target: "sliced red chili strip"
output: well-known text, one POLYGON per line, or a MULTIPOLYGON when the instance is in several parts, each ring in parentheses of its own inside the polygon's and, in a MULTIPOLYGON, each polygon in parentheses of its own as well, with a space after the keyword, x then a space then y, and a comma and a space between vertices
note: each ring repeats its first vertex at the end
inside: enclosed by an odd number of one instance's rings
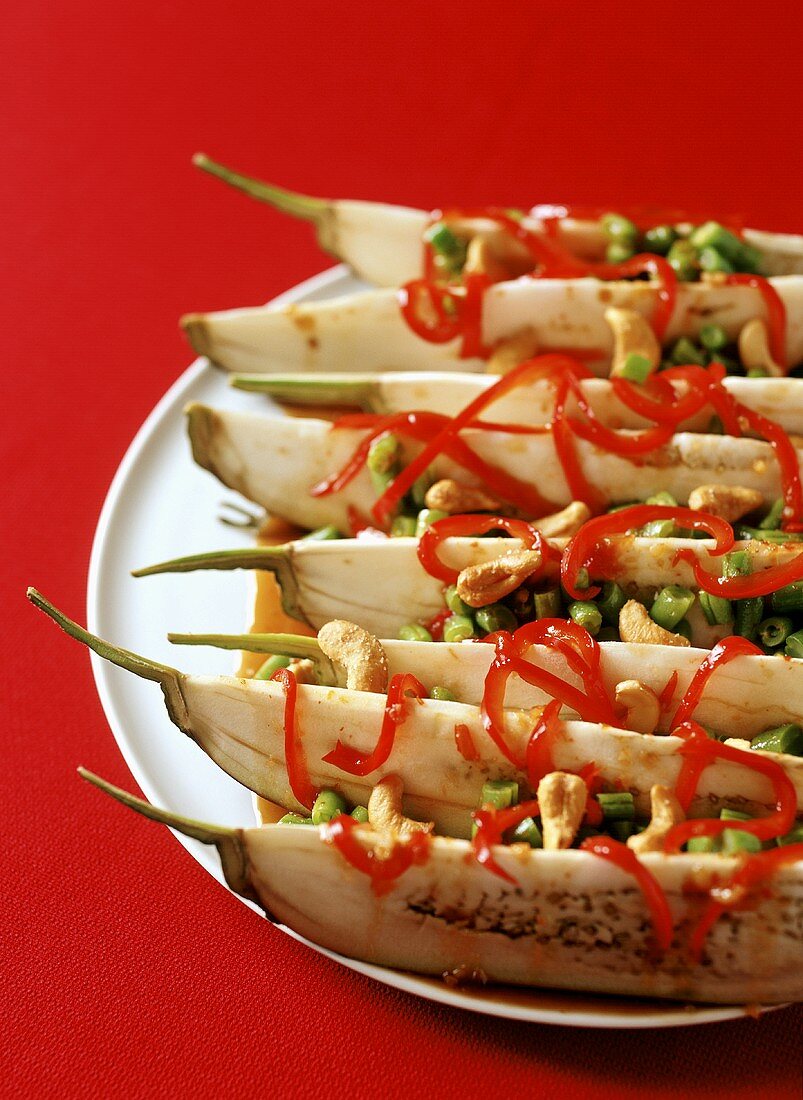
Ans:
POLYGON ((680 549, 675 556, 675 561, 685 561, 692 569, 696 586, 706 592, 732 600, 768 595, 793 582, 803 579, 803 551, 789 561, 748 575, 741 575, 727 578, 710 573, 703 567, 691 549, 680 549))
POLYGON ((513 538, 519 539, 525 547, 538 549, 546 561, 558 562, 560 554, 537 529, 525 521, 501 516, 481 513, 457 515, 438 520, 427 528, 420 538, 417 551, 420 562, 428 574, 448 584, 455 583, 460 572, 445 565, 438 556, 438 550, 444 539, 473 535, 478 536, 497 529, 504 531, 513 538))
MULTIPOLYGON (((672 727, 683 725, 691 719, 702 698, 703 693, 709 681, 718 668, 741 656, 762 655, 763 651, 744 637, 732 636, 719 641, 700 663, 670 723, 672 727)), ((674 673, 674 681, 672 689, 677 681, 677 673, 674 673)), ((672 692, 668 693, 670 700, 672 692)))
POLYGON ((477 828, 471 842, 474 858, 488 870, 510 883, 516 884, 516 880, 496 862, 491 847, 502 843, 505 832, 514 827, 526 818, 539 815, 538 802, 533 800, 502 810, 497 810, 490 807, 484 807, 471 813, 477 828))
MULTIPOLYGON (((561 564, 562 585, 573 599, 591 599, 599 593, 600 589, 597 585, 583 590, 577 588, 576 581, 580 569, 590 567, 601 540, 639 528, 645 524, 657 520, 671 520, 683 528, 706 531, 716 540, 716 546, 706 552, 711 556, 723 555, 734 546, 733 530, 727 522, 721 518, 687 508, 656 505, 635 505, 610 514, 599 516, 588 521, 572 539, 564 552, 561 564)), ((684 553, 694 554, 692 551, 680 551, 684 553)))
POLYGON ((406 696, 410 695, 420 699, 426 697, 426 689, 416 677, 409 673, 400 673, 393 676, 390 682, 380 734, 375 747, 369 754, 354 749, 338 740, 334 749, 323 757, 323 761, 349 774, 360 776, 366 776, 380 767, 388 760, 393 748, 396 732, 407 716, 408 704, 406 696))
POLYGON ((280 684, 285 697, 284 718, 284 746, 285 764, 292 793, 300 804, 311 810, 317 794, 310 780, 301 735, 296 718, 296 708, 298 683, 295 676, 286 669, 278 669, 271 679, 280 684))
POLYGON ((792 844, 748 856, 740 868, 724 883, 719 883, 712 889, 710 899, 691 937, 690 949, 693 960, 699 961, 710 929, 725 911, 737 909, 742 909, 758 903, 760 897, 769 894, 769 880, 774 873, 785 865, 803 860, 803 844, 792 844))
POLYGON ((456 723, 454 729, 455 742, 458 751, 465 760, 472 762, 479 760, 480 756, 468 726, 462 723, 456 723))
POLYGON ((422 865, 429 856, 431 838, 426 832, 415 832, 405 842, 395 841, 389 854, 383 858, 379 858, 372 847, 365 848, 353 833, 359 824, 348 815, 341 814, 320 828, 323 841, 333 845, 354 868, 370 877, 372 890, 379 897, 391 890, 396 880, 413 865, 422 865))
POLYGON ((612 863, 635 878, 650 911, 657 949, 662 953, 668 950, 672 942, 673 926, 671 912, 665 892, 655 877, 638 859, 633 851, 624 844, 606 836, 587 837, 581 844, 580 849, 612 863))
POLYGON ((784 304, 774 287, 767 279, 755 274, 736 273, 726 276, 726 284, 731 286, 746 285, 758 290, 762 296, 767 311, 770 347, 773 358, 778 365, 784 368, 788 367, 786 355, 786 312, 784 304))

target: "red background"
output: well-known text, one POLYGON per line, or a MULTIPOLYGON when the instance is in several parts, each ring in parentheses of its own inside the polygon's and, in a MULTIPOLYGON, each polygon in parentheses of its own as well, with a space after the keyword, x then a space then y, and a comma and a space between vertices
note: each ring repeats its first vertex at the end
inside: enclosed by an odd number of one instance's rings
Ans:
POLYGON ((2 213, 4 429, 0 445, 6 486, 3 627, 5 926, 3 1086, 12 1095, 167 1096, 308 1095, 336 1092, 418 1096, 510 1095, 513 1088, 553 1095, 799 1095, 799 1009, 758 1020, 657 1034, 586 1032, 506 1023, 435 1007, 373 984, 315 955, 258 919, 215 884, 165 832, 136 821, 77 781, 78 762, 133 788, 97 702, 87 658, 24 603, 24 585, 34 583, 81 619, 91 538, 105 491, 127 445, 151 406, 191 359, 175 325, 182 311, 258 303, 327 265, 306 228, 250 203, 189 167, 195 149, 302 190, 420 204, 567 200, 611 204, 649 201, 741 212, 755 225, 801 231, 801 40, 787 4, 646 5, 557 3, 404 4, 181 0, 102 5, 84 0, 29 0, 4 12, 2 213))

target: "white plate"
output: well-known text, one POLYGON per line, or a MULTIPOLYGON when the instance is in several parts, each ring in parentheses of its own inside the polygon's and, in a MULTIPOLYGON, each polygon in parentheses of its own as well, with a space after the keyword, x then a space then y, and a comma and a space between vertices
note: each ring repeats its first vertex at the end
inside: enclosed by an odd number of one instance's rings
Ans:
MULTIPOLYGON (((231 407, 256 409, 264 399, 230 389, 223 375, 200 359, 175 383, 144 423, 119 467, 101 513, 90 562, 88 593, 88 624, 91 631, 140 653, 194 673, 215 674, 226 670, 227 655, 209 649, 172 647, 165 638, 168 631, 240 632, 248 628, 253 600, 253 578, 245 572, 205 572, 133 580, 130 569, 185 554, 248 543, 248 536, 220 525, 216 517, 221 500, 237 498, 192 462, 184 429, 182 409, 189 400, 231 407)), ((156 804, 190 817, 230 826, 253 824, 250 794, 216 766, 168 721, 159 688, 93 657, 94 674, 105 713, 127 763, 147 797, 156 804)), ((688 1007, 676 1004, 547 991, 523 991, 500 987, 482 990, 449 989, 442 982, 350 960, 308 944, 350 968, 386 984, 442 1003, 502 1017, 552 1024, 614 1028, 670 1027, 727 1020, 746 1015, 744 1007, 688 1007)), ((363 288, 341 266, 303 283, 275 301, 279 304, 324 299, 363 288)), ((179 840, 218 881, 223 882, 216 852, 201 843, 179 836, 179 840)))

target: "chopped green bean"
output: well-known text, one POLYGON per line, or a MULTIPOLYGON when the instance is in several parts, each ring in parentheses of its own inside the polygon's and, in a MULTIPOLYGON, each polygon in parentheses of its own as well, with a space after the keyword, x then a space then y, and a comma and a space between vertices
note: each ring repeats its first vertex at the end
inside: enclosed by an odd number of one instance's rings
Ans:
POLYGON ((716 249, 722 256, 735 263, 741 255, 742 249, 742 241, 733 233, 714 220, 701 224, 690 233, 689 240, 694 247, 701 251, 708 248, 716 249))
POLYGON ((474 624, 473 620, 467 616, 454 614, 443 623, 443 639, 445 642, 452 643, 460 642, 476 636, 474 624))
POLYGON ((416 529, 416 536, 420 538, 423 533, 434 523, 442 519, 447 518, 447 513, 440 510, 424 508, 418 513, 416 529))
POLYGON ((471 607, 463 601, 458 594, 456 585, 449 585, 445 590, 444 595, 447 608, 454 614, 467 615, 471 615, 472 611, 471 607))
POLYGON ((612 626, 602 626, 596 635, 596 639, 598 643, 607 642, 618 642, 621 640, 618 629, 612 626))
POLYGON ((678 507, 678 500, 670 493, 666 491, 661 491, 645 499, 645 505, 655 505, 673 507, 678 507))
POLYGON ((505 780, 495 780, 483 782, 480 801, 480 805, 489 804, 499 810, 507 808, 518 803, 519 799, 518 782, 505 780))
POLYGON ((735 524, 734 529, 735 537, 741 541, 761 541, 777 545, 785 545, 790 543, 803 541, 803 532, 787 532, 780 530, 775 530, 750 527, 742 524, 735 524))
POLYGON ((751 743, 751 748, 771 752, 777 752, 797 756, 803 756, 803 729, 795 723, 788 723, 781 726, 764 731, 754 738, 751 743))
POLYGON ((784 616, 775 616, 763 620, 756 629, 762 644, 769 649, 774 649, 784 644, 794 629, 792 620, 784 616))
POLYGON ((665 587, 657 594, 650 610, 650 617, 660 626, 667 630, 673 630, 681 620, 685 618, 694 603, 695 595, 690 589, 675 585, 671 585, 665 587))
MULTIPOLYGON (((751 833, 745 830, 733 829, 725 829, 721 835, 722 851, 728 854, 734 854, 741 851, 750 852, 756 852, 761 850, 761 841, 751 833)), ((745 821, 751 820, 751 815, 742 812, 725 808, 720 813, 720 820, 745 821)))
POLYGON ((693 281, 697 278, 699 269, 697 250, 687 240, 678 240, 672 244, 667 253, 667 260, 680 281, 688 282, 693 281))
POLYGON ((632 793, 628 791, 601 793, 596 796, 606 821, 633 821, 635 817, 635 807, 632 793))
POLYGON ((643 384, 651 374, 653 368, 650 360, 641 354, 632 353, 627 356, 622 368, 621 375, 628 380, 639 384, 643 384))
POLYGON ((784 506, 784 502, 782 498, 776 498, 770 508, 765 517, 759 522, 758 527, 763 530, 775 530, 780 528, 783 515, 784 506))
POLYGON ((675 343, 671 352, 670 357, 674 365, 687 365, 691 364, 701 366, 705 366, 705 356, 701 350, 687 337, 680 337, 675 343))
POLYGON ((307 817, 294 813, 287 813, 280 818, 277 823, 279 824, 302 825, 309 825, 313 824, 312 817, 307 817))
POLYGON ((752 571, 751 556, 746 550, 736 550, 730 552, 723 557, 722 568, 722 573, 724 577, 731 578, 742 575, 749 575, 752 571))
POLYGON ((291 658, 287 656, 277 654, 269 657, 260 667, 253 678, 257 680, 270 680, 278 670, 288 668, 291 663, 291 658))
POLYGON ((419 510, 425 506, 425 496, 433 481, 432 476, 429 471, 425 471, 414 483, 410 491, 410 498, 414 507, 419 510))
POLYGON ((510 839, 510 843, 526 843, 532 848, 539 849, 543 847, 543 842, 541 833, 535 821, 532 817, 526 817, 515 828, 512 833, 510 839))
POLYGON ((351 817, 359 823, 367 823, 369 819, 368 811, 367 807, 357 804, 351 812, 351 817))
POLYGON ((730 601, 726 599, 701 590, 699 594, 699 601, 708 625, 725 625, 731 622, 733 618, 733 613, 730 601))
POLYGON ((631 245, 624 241, 612 241, 607 245, 605 254, 607 262, 613 264, 623 263, 632 258, 635 254, 635 248, 631 245))
POLYGON ((784 586, 770 595, 770 603, 773 611, 777 613, 798 612, 803 611, 803 581, 798 580, 784 586))
POLYGON ((686 845, 687 852, 704 853, 711 853, 717 850, 718 845, 715 842, 719 839, 708 836, 691 837, 686 845))
POLYGON ((465 245, 444 222, 437 222, 425 232, 425 238, 436 252, 448 258, 456 257, 461 251, 465 254, 465 245))
POLYGON ((794 844, 803 843, 803 824, 796 826, 788 833, 781 837, 777 838, 776 842, 778 846, 784 846, 794 844))
POLYGON ((398 632, 398 639, 406 641, 411 641, 432 642, 433 638, 429 630, 421 624, 415 623, 410 623, 402 626, 398 632))
POLYGON ((606 235, 610 240, 624 242, 634 246, 638 239, 639 233, 638 228, 633 221, 621 215, 614 213, 607 213, 601 219, 601 226, 606 235))
POLYGON ((475 614, 475 622, 480 629, 487 633, 494 633, 501 630, 510 631, 516 630, 518 626, 518 621, 512 611, 502 603, 495 603, 479 609, 475 614))
POLYGON ((614 627, 618 626, 619 614, 622 608, 627 601, 627 597, 623 589, 617 582, 607 581, 602 584, 600 593, 597 598, 596 603, 605 623, 614 627))
POLYGON ((574 601, 569 604, 568 611, 570 618, 576 623, 588 631, 592 636, 597 634, 602 624, 602 616, 596 604, 590 601, 574 601))
POLYGON ((647 230, 644 236, 644 242, 646 250, 654 254, 665 256, 674 243, 678 240, 678 234, 672 225, 657 225, 647 230))
POLYGON ((627 841, 628 838, 636 833, 637 829, 633 821, 626 820, 613 820, 608 826, 608 830, 611 836, 623 843, 627 841))
POLYGON ((749 378, 764 378, 769 376, 766 369, 758 367, 754 367, 747 370, 746 375, 749 378))
POLYGON ((784 651, 786 656, 799 659, 803 659, 803 629, 792 634, 787 638, 784 651))
POLYGON ((417 518, 406 515, 399 515, 394 518, 391 525, 390 535, 394 538, 401 537, 415 537, 417 528, 417 518))
POLYGON ((560 616, 562 609, 562 602, 560 590, 556 587, 543 592, 537 592, 533 593, 533 605, 535 617, 538 619, 560 616))
POLYGON ((701 249, 699 256, 699 261, 701 269, 708 272, 719 272, 730 274, 735 271, 734 265, 721 253, 715 247, 701 249))
POLYGON ((344 799, 336 792, 324 789, 317 795, 312 808, 312 823, 316 825, 324 824, 346 811, 346 804, 344 799))
POLYGON ((734 625, 735 633, 740 636, 752 641, 756 639, 758 627, 764 616, 764 602, 763 597, 751 597, 735 601, 734 610, 734 625))
POLYGON ((679 529, 671 519, 650 521, 640 529, 639 533, 642 537, 657 538, 674 538, 678 537, 679 529))
POLYGON ((691 625, 688 620, 684 618, 676 626, 672 632, 680 635, 685 638, 691 643, 693 639, 693 633, 691 625))
POLYGON ((434 685, 430 692, 430 698, 439 701, 455 702, 457 701, 455 696, 450 689, 440 685, 434 685))
POLYGON ((701 327, 699 334, 699 340, 703 347, 710 351, 720 350, 728 345, 729 339, 727 333, 720 325, 714 324, 706 324, 701 327))

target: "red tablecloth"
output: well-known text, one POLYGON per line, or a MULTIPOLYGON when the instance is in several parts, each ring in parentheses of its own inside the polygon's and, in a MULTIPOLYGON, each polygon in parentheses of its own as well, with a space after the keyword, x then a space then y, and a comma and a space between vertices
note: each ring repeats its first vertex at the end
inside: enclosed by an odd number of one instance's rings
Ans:
POLYGON ((84 0, 29 0, 4 11, 2 224, 5 532, 3 797, 5 872, 3 1092, 9 1095, 111 1096, 374 1095, 574 1095, 793 1096, 800 1090, 800 1012, 669 1034, 609 1033, 511 1024, 435 1007, 354 976, 290 940, 218 887, 167 834, 122 812, 76 779, 79 762, 133 789, 97 700, 86 655, 25 604, 24 586, 32 582, 82 619, 89 549, 103 494, 128 443, 154 402, 191 359, 175 325, 182 311, 258 303, 327 265, 305 228, 246 201, 189 167, 196 148, 301 190, 421 204, 567 200, 615 205, 642 200, 743 212, 754 225, 801 231, 801 40, 788 14, 795 5, 645 5, 545 3, 397 4, 177 0, 101 5, 84 0))

